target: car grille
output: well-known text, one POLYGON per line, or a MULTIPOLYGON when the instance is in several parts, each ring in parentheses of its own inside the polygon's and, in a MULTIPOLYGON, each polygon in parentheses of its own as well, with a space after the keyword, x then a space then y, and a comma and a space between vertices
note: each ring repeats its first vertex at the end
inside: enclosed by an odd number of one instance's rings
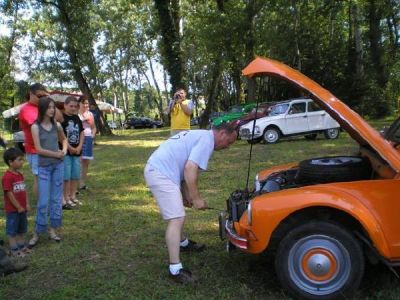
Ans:
POLYGON ((246 128, 241 128, 240 131, 240 136, 243 137, 250 137, 250 130, 246 128))
POLYGON ((232 192, 230 196, 227 200, 227 208, 229 216, 229 220, 237 223, 244 212, 247 208, 250 199, 249 192, 248 192, 244 190, 237 190, 233 192, 232 192))

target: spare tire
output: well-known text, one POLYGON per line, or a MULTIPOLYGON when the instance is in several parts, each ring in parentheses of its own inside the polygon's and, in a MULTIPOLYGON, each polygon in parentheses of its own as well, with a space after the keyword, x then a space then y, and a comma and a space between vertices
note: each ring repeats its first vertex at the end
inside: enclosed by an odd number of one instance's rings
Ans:
POLYGON ((372 170, 368 160, 357 156, 336 156, 332 157, 324 157, 311 159, 300 162, 298 172, 295 180, 300 183, 321 183, 340 182, 361 180, 370 178, 372 170))

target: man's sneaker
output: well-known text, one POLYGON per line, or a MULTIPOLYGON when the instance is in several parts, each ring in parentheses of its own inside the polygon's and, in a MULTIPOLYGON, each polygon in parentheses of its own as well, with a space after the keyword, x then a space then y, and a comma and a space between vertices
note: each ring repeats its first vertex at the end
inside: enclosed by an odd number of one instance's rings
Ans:
POLYGON ((178 283, 185 284, 190 284, 195 282, 195 280, 190 271, 185 269, 180 269, 178 274, 174 275, 170 272, 169 273, 169 277, 173 280, 178 283))
POLYGON ((205 245, 203 244, 199 244, 191 240, 188 240, 188 245, 184 247, 182 246, 180 246, 180 251, 185 252, 201 252, 205 249, 205 245))

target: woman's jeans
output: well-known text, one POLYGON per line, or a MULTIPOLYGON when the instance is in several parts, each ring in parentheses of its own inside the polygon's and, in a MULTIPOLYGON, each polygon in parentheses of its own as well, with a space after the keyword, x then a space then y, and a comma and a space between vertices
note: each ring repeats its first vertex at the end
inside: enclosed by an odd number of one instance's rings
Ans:
POLYGON ((36 218, 36 225, 35 230, 38 235, 47 231, 47 217, 50 216, 50 226, 53 228, 57 228, 61 227, 62 221, 62 203, 63 189, 64 163, 62 161, 58 163, 45 166, 39 166, 38 183, 38 198, 36 218))

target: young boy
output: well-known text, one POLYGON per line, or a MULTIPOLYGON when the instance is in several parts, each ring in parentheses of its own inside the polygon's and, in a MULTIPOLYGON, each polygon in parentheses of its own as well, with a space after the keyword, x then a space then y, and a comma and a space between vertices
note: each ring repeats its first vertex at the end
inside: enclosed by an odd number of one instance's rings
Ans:
POLYGON ((21 150, 14 148, 9 148, 4 153, 4 162, 8 165, 9 169, 5 173, 2 178, 2 183, 4 194, 4 206, 6 214, 6 234, 8 237, 12 255, 18 257, 22 257, 30 251, 25 245, 24 235, 27 231, 27 213, 30 209, 25 187, 24 177, 20 171, 24 162, 24 155, 21 150))
POLYGON ((84 138, 84 131, 82 123, 78 115, 78 100, 72 96, 66 98, 64 105, 64 112, 62 117, 61 124, 68 142, 68 150, 67 154, 64 158, 64 198, 63 209, 68 209, 82 203, 76 199, 77 187, 80 177, 80 159, 84 138))

